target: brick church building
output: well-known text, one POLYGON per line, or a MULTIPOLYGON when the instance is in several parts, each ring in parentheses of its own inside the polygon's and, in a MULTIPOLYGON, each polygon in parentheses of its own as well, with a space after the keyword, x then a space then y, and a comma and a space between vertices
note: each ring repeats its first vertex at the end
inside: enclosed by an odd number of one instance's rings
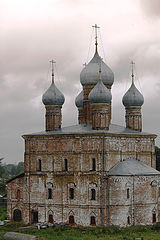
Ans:
POLYGON ((141 108, 144 102, 143 96, 136 87, 134 81, 134 74, 132 68, 131 85, 129 89, 125 94, 122 101, 125 108, 125 127, 117 125, 112 123, 112 85, 114 81, 114 75, 112 71, 104 62, 99 55, 97 47, 97 37, 96 35, 95 50, 95 54, 89 63, 85 65, 80 75, 80 79, 83 89, 77 97, 75 103, 78 109, 78 125, 66 127, 61 127, 62 114, 61 111, 65 99, 63 95, 57 88, 55 84, 54 71, 52 71, 52 82, 50 86, 43 96, 42 100, 46 110, 45 121, 45 131, 24 135, 25 144, 24 165, 24 173, 10 180, 7 185, 8 191, 8 219, 30 223, 41 223, 72 224, 85 226, 96 225, 117 225, 121 226, 138 225, 150 225, 160 220, 160 172, 155 169, 156 165, 155 160, 155 141, 156 135, 148 133, 142 132, 142 119, 141 108))

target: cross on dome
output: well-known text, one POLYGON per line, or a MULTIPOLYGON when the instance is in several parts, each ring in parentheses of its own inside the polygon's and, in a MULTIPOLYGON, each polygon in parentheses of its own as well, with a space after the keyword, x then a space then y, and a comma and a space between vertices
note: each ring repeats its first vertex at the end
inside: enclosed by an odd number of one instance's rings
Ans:
POLYGON ((54 63, 56 63, 56 61, 52 60, 50 60, 52 71, 52 83, 54 83, 54 63))
POLYGON ((96 23, 95 25, 91 27, 95 28, 95 41, 96 51, 97 53, 97 47, 98 43, 97 41, 98 35, 98 31, 96 30, 100 28, 99 25, 98 27, 96 23))
POLYGON ((134 83, 134 68, 135 62, 131 61, 132 71, 132 76, 131 74, 132 79, 132 83, 134 83))

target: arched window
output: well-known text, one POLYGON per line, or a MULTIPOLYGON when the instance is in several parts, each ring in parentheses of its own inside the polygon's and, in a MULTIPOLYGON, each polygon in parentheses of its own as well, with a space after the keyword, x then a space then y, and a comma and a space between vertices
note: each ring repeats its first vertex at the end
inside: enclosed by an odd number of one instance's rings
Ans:
POLYGON ((21 213, 21 212, 19 209, 15 209, 13 212, 13 220, 18 222, 22 220, 21 213))
POLYGON ((91 189, 91 200, 95 200, 96 194, 96 193, 95 189, 91 189))
POLYGON ((20 199, 21 195, 20 197, 20 190, 18 188, 17 193, 17 199, 20 199))
POLYGON ((41 171, 42 169, 42 162, 40 158, 38 161, 38 171, 41 171))
POLYGON ((96 225, 96 220, 95 216, 91 216, 90 219, 90 225, 96 225))
POLYGON ((70 188, 69 191, 70 199, 74 199, 74 188, 70 188))
POLYGON ((64 159, 64 171, 68 171, 68 160, 66 159, 64 159))
POLYGON ((96 169, 96 162, 95 158, 92 158, 92 171, 95 171, 96 169))
POLYGON ((74 217, 75 216, 71 215, 69 217, 69 224, 74 224, 74 217))
POLYGON ((127 199, 129 199, 129 188, 127 188, 127 199))
POLYGON ((48 188, 48 199, 52 199, 52 189, 50 188, 48 188))

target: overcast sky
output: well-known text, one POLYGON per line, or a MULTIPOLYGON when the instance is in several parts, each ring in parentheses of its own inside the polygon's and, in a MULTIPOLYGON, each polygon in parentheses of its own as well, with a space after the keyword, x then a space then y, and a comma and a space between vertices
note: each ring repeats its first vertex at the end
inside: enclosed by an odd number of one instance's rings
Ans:
MULTIPOLYGON (((55 74, 55 81, 58 88, 62 91, 65 96, 65 103, 63 106, 63 126, 72 125, 77 123, 77 110, 74 103, 75 98, 82 88, 80 82, 80 73, 83 67, 83 64, 91 59, 94 53, 94 37, 92 27, 96 22, 100 27, 100 33, 98 39, 98 44, 99 53, 104 60, 110 67, 114 73, 115 79, 112 91, 113 106, 112 113, 112 123, 125 125, 125 112, 122 103, 122 97, 131 84, 131 68, 130 63, 132 59, 136 64, 135 74, 136 76, 135 83, 138 89, 143 93, 145 100, 142 111, 143 117, 143 131, 160 134, 160 30, 160 0, 26 0, 0 0, 0 121, 1 125, 0 142, 0 147, 1 157, 5 158, 4 162, 9 163, 13 163, 23 161, 24 147, 24 141, 21 136, 26 133, 30 133, 44 130, 44 122, 45 110, 41 100, 42 95, 49 86, 51 82, 51 77, 49 60, 53 59, 56 61, 55 74)), ((156 144, 160 147, 160 139, 158 136, 156 144)))

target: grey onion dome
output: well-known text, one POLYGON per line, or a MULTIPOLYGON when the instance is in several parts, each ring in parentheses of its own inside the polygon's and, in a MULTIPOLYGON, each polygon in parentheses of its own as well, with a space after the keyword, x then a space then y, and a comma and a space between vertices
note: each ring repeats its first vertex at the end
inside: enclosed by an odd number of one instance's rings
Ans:
POLYGON ((124 106, 126 107, 137 106, 142 106, 144 102, 144 98, 142 94, 139 91, 134 84, 134 81, 131 86, 128 91, 127 91, 123 97, 122 101, 124 106))
POLYGON ((83 89, 76 98, 75 101, 75 105, 76 103, 77 108, 82 108, 83 106, 83 89))
POLYGON ((101 74, 102 82, 106 85, 112 86, 112 85, 114 81, 114 75, 112 71, 102 60, 97 51, 96 51, 93 58, 92 59, 83 69, 80 74, 80 81, 83 86, 88 85, 96 85, 99 79, 99 65, 101 62, 101 74))
POLYGON ((51 85, 45 93, 43 94, 42 99, 43 104, 47 106, 61 106, 63 105, 65 100, 64 96, 58 89, 55 84, 56 83, 52 83, 51 85))
POLYGON ((96 85, 91 91, 88 97, 88 99, 89 99, 91 103, 110 103, 112 98, 112 96, 110 90, 107 88, 105 86, 101 80, 98 80, 98 83, 96 85))

